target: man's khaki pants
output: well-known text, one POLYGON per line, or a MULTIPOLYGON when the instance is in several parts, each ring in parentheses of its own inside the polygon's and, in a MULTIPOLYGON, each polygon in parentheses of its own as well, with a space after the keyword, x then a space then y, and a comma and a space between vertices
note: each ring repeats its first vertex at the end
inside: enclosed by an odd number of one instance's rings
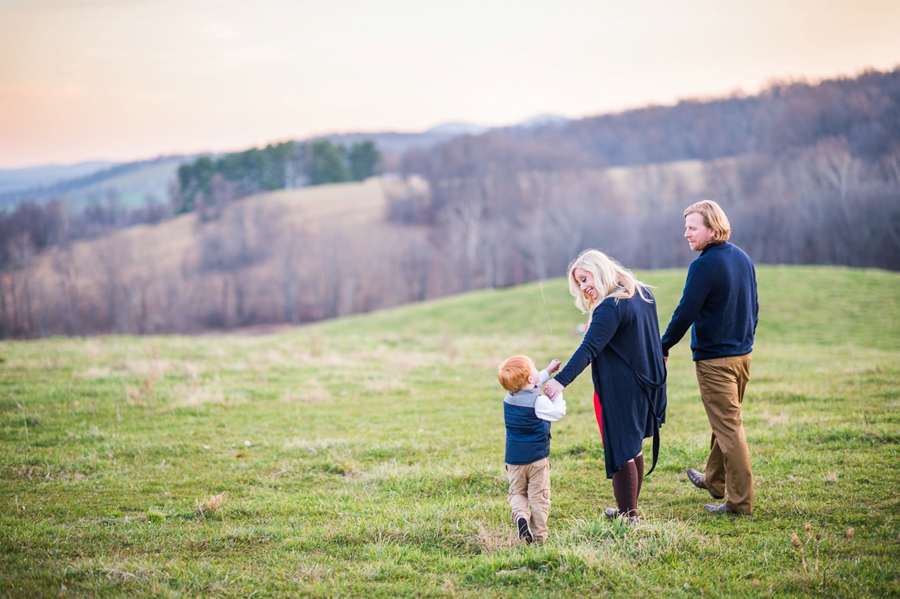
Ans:
POLYGON ((508 502, 511 508, 511 516, 514 522, 519 513, 524 515, 529 521, 532 532, 536 541, 544 541, 548 535, 547 521, 550 507, 550 465, 549 458, 545 458, 526 465, 515 465, 507 464, 508 477, 510 485, 509 489, 508 502))
POLYGON ((751 357, 747 355, 698 361, 695 365, 701 398, 712 429, 711 447, 705 470, 704 481, 709 491, 716 496, 725 496, 727 509, 742 514, 751 514, 753 505, 753 478, 744 428, 742 422, 741 407, 745 389, 748 381, 751 357))

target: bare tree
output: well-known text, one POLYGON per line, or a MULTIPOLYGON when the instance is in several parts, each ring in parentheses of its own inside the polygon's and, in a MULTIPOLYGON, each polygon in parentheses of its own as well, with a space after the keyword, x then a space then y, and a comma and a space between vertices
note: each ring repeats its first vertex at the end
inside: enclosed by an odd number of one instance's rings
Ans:
POLYGON ((252 319, 252 308, 247 301, 251 276, 251 267, 268 259, 276 251, 281 233, 281 212, 278 208, 257 203, 249 205, 246 201, 232 203, 219 219, 200 225, 199 236, 200 251, 199 268, 201 273, 217 273, 222 276, 221 315, 223 327, 229 324, 229 299, 233 297, 236 323, 242 326, 250 323, 252 319))
MULTIPOLYGON (((20 271, 22 282, 22 297, 24 302, 23 331, 26 335, 33 335, 35 331, 35 320, 33 312, 33 307, 31 285, 31 266, 35 253, 35 249, 30 236, 26 233, 19 233, 12 236, 9 241, 13 263, 20 271)), ((13 297, 15 301, 15 288, 13 288, 13 297)))
POLYGON ((96 242, 93 247, 96 269, 94 273, 94 278, 99 288, 102 300, 105 304, 106 321, 98 323, 101 329, 111 330, 117 333, 127 333, 127 325, 130 317, 128 304, 126 300, 125 283, 127 271, 133 267, 133 256, 130 241, 124 236, 110 236, 96 242))
POLYGON ((473 290, 478 260, 478 251, 481 239, 483 220, 486 205, 485 188, 477 181, 469 180, 443 182, 440 192, 447 197, 447 206, 440 221, 447 230, 450 243, 462 256, 464 264, 462 282, 462 290, 473 290))
POLYGON ((220 173, 216 173, 212 178, 210 182, 210 190, 208 194, 198 193, 196 201, 197 205, 198 222, 202 223, 218 219, 227 206, 233 202, 237 196, 237 192, 234 182, 227 179, 220 173))
POLYGON ((298 270, 304 253, 300 240, 306 236, 305 231, 291 226, 284 236, 279 249, 281 266, 282 282, 282 302, 283 318, 292 324, 297 324, 299 320, 298 300, 300 281, 298 270))
POLYGON ((888 183, 887 187, 894 190, 892 194, 895 198, 894 202, 888 201, 888 208, 881 211, 880 219, 885 225, 889 236, 894 246, 895 252, 900 253, 900 212, 897 208, 900 202, 896 201, 896 196, 900 194, 900 142, 895 142, 891 147, 890 151, 884 158, 884 166, 886 167, 887 175, 886 179, 888 183))
POLYGON ((63 315, 61 320, 64 324, 64 332, 68 335, 75 335, 83 332, 79 324, 78 313, 79 301, 78 280, 79 269, 70 244, 66 244, 59 247, 52 255, 52 265, 59 278, 59 288, 63 315))

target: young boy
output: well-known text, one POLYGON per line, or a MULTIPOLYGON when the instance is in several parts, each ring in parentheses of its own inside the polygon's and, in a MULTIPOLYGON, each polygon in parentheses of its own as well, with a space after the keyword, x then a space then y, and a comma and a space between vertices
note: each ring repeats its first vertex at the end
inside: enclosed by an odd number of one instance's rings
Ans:
POLYGON ((505 360, 498 369, 498 378, 502 386, 509 392, 504 399, 504 411, 506 430, 506 453, 505 460, 510 485, 508 499, 519 536, 528 543, 544 541, 548 536, 547 521, 550 505, 550 423, 566 415, 566 404, 561 394, 551 401, 539 389, 560 366, 559 360, 553 360, 545 370, 538 372, 532 360, 525 355, 516 355, 505 360))

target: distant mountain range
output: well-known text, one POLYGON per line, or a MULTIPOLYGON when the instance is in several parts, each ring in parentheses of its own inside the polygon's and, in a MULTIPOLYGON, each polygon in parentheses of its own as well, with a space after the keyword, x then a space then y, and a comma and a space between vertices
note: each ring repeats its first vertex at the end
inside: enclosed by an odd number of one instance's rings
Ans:
MULTIPOLYGON (((45 165, 16 169, 0 169, 0 209, 13 206, 25 200, 45 201, 61 197, 77 204, 103 199, 110 193, 115 193, 124 204, 139 205, 148 198, 166 202, 169 186, 176 176, 177 169, 182 163, 195 159, 196 155, 178 155, 125 163, 94 161, 68 165, 45 165)), ((328 139, 333 143, 347 146, 367 140, 373 140, 380 150, 387 154, 401 155, 412 147, 427 148, 463 135, 478 135, 497 128, 461 122, 449 122, 418 133, 378 132, 333 134, 300 141, 313 141, 317 139, 328 139)), ((511 128, 531 128, 566 124, 570 119, 558 115, 546 114, 533 117, 515 125, 511 128)))
POLYGON ((92 161, 69 165, 46 165, 16 169, 0 169, 0 194, 23 189, 40 186, 49 186, 65 180, 69 180, 87 176, 116 165, 118 163, 106 161, 92 161))

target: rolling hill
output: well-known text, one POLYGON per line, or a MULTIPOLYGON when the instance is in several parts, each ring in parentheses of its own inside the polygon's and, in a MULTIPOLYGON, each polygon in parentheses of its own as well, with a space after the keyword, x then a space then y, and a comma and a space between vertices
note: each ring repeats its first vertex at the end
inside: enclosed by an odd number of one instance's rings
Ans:
MULTIPOLYGON (((0 292, 5 302, 0 322, 8 331, 31 330, 31 335, 92 334, 103 332, 194 332, 205 329, 308 321, 391 306, 455 292, 459 288, 452 277, 432 273, 452 239, 442 239, 428 226, 397 224, 386 219, 388 200, 398 187, 407 190, 416 180, 405 182, 387 176, 358 183, 332 184, 265 193, 235 201, 210 221, 194 212, 153 225, 142 225, 114 231, 102 237, 54 247, 28 260, 27 267, 8 274, 0 292)), ((596 172, 634 211, 647 209, 645 196, 629 194, 644 188, 634 182, 647 176, 644 168, 620 167, 596 172)), ((654 166, 654 173, 684 189, 700 188, 703 180, 702 164, 688 162, 654 166)))
MULTIPOLYGON (((68 165, 46 165, 16 169, 0 169, 0 208, 11 207, 24 200, 45 201, 56 198, 64 198, 74 206, 82 205, 92 200, 105 198, 110 192, 118 193, 120 201, 129 206, 140 206, 149 196, 160 202, 168 201, 169 187, 175 179, 178 166, 197 157, 177 155, 125 163, 94 161, 68 165)), ((348 146, 370 140, 383 152, 396 158, 412 147, 427 148, 463 135, 476 135, 494 128, 464 123, 446 123, 421 132, 349 132, 314 137, 300 142, 326 139, 335 144, 348 146)), ((534 117, 512 127, 527 129, 550 125, 560 125, 568 121, 565 117, 548 114, 534 117)))
MULTIPOLYGON (((188 595, 500 597, 647 596, 896 596, 900 590, 896 479, 900 422, 897 417, 900 383, 900 273, 842 268, 762 266, 759 271, 761 318, 743 413, 756 481, 756 507, 749 519, 705 514, 701 506, 710 498, 686 482, 685 467, 702 468, 710 437, 686 341, 675 347, 668 363, 668 408, 659 467, 643 484, 641 524, 633 529, 602 517, 603 509, 614 504, 591 404, 590 378, 586 372, 565 391, 570 413, 553 426, 551 536, 543 546, 524 546, 516 537, 508 512, 503 455, 502 392, 496 380, 496 365, 511 353, 529 353, 541 366, 555 356, 565 361, 579 343, 574 326, 582 321, 562 280, 477 292, 262 335, 116 336, 0 342, 0 492, 4 534, 0 540, 0 593, 14 597, 64 595, 72 597, 188 595)), ((685 273, 680 269, 636 273, 654 288, 663 325, 677 301, 685 273)))

